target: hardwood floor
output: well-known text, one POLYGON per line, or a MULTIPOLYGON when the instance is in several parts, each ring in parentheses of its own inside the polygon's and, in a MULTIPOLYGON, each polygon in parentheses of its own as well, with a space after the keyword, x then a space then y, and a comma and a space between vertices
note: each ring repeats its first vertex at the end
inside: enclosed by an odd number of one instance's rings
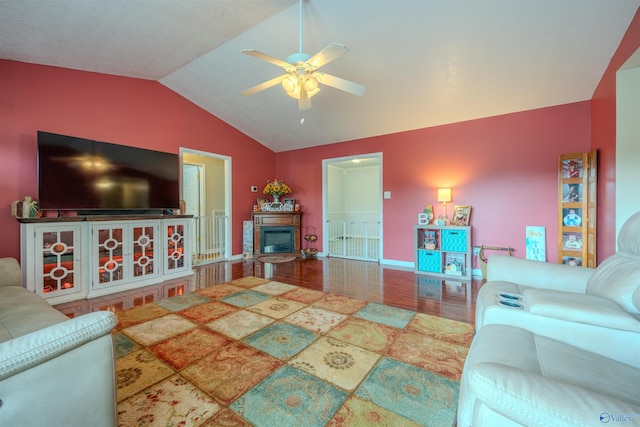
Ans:
POLYGON ((410 269, 386 266, 370 262, 331 258, 305 259, 299 258, 292 262, 273 264, 263 263, 255 259, 216 263, 194 268, 195 275, 133 290, 92 299, 71 302, 54 306, 71 317, 97 310, 119 311, 226 282, 246 276, 255 276, 327 292, 334 293, 469 323, 474 323, 475 303, 478 290, 482 283, 482 279, 475 279, 469 282, 449 280, 423 275, 417 275, 410 269))

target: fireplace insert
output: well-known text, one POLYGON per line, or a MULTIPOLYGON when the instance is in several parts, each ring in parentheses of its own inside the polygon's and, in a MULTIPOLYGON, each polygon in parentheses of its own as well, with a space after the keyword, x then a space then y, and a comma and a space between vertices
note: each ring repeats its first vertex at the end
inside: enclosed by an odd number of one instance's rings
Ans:
POLYGON ((290 226, 285 226, 281 227, 262 227, 260 231, 260 252, 264 254, 267 253, 287 253, 294 252, 294 227, 290 226))

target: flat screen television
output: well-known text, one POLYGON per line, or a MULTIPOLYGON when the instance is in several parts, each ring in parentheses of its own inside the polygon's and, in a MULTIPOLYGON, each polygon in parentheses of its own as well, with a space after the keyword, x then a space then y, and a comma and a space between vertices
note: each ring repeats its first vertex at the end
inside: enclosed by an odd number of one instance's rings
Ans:
POLYGON ((70 210, 85 214, 156 213, 179 207, 179 155, 39 131, 37 137, 38 149, 38 196, 39 208, 43 210, 70 210))

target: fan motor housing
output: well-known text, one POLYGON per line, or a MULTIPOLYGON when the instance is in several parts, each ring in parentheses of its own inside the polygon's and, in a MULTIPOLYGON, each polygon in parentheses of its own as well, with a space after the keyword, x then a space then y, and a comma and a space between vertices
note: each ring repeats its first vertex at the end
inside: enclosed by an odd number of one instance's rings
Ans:
POLYGON ((311 56, 305 53, 301 52, 297 53, 295 53, 290 55, 286 58, 286 62, 291 63, 289 64, 295 65, 301 62, 303 63, 307 61, 307 60, 311 58, 311 56))

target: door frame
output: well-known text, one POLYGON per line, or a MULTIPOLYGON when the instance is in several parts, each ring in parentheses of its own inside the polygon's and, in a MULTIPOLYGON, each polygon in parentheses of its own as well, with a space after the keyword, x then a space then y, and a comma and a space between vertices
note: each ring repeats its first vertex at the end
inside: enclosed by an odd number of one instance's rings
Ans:
MULTIPOLYGON (((380 186, 379 203, 379 210, 380 214, 379 219, 380 225, 379 262, 382 263, 384 256, 384 251, 383 236, 384 232, 383 213, 383 159, 382 152, 377 152, 373 153, 369 153, 336 158, 322 159, 322 233, 323 251, 326 256, 328 246, 328 229, 327 225, 328 217, 328 169, 332 164, 359 159, 377 159, 379 167, 379 182, 380 186)), ((363 164, 363 168, 368 166, 363 164)))

